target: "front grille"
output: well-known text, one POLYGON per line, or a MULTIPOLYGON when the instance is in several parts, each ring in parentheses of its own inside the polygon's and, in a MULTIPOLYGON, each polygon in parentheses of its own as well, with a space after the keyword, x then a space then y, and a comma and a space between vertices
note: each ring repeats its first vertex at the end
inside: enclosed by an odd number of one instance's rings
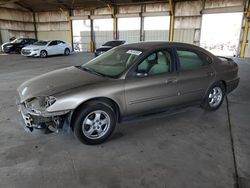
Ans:
POLYGON ((28 55, 32 52, 30 50, 24 49, 22 50, 22 54, 27 55, 28 55))

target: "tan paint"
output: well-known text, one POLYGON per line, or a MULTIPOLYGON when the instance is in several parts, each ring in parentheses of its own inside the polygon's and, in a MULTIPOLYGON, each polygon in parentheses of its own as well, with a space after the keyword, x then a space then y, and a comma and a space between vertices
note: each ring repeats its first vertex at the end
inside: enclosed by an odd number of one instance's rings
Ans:
POLYGON ((66 41, 64 42, 70 43, 70 36, 69 38, 70 34, 69 31, 39 31, 37 32, 38 38, 38 40, 57 40, 55 39, 66 41))

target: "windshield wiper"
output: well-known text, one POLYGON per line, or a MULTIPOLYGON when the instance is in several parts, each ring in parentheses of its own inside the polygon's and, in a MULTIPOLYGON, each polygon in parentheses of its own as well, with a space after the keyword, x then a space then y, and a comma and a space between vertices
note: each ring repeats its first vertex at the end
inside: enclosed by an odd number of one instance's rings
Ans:
POLYGON ((109 77, 108 76, 98 72, 97 71, 93 69, 88 67, 76 66, 78 68, 85 71, 96 74, 97 75, 105 77, 109 77))

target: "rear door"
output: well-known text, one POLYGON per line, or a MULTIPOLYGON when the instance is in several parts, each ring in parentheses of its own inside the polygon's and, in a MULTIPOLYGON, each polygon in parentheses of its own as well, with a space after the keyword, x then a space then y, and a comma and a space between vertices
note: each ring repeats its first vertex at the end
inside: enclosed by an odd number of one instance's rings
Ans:
POLYGON ((126 79, 125 86, 125 97, 127 108, 128 115, 133 115, 139 113, 148 112, 152 112, 158 109, 164 108, 171 105, 178 103, 177 73, 175 72, 174 65, 175 64, 173 55, 171 50, 167 49, 162 49, 164 50, 159 50, 152 53, 138 64, 134 69, 130 77, 126 79))
POLYGON ((22 48, 26 46, 27 46, 28 42, 27 39, 22 39, 22 40, 17 46, 18 49, 17 50, 18 52, 21 51, 22 48))
POLYGON ((57 41, 58 43, 58 54, 64 54, 65 48, 66 48, 66 44, 62 41, 57 41))
POLYGON ((176 52, 178 63, 178 70, 179 74, 178 78, 178 84, 180 95, 180 102, 183 103, 202 100, 205 94, 208 87, 213 83, 215 76, 215 72, 211 65, 213 59, 206 54, 202 52, 195 49, 186 48, 182 48, 178 47, 180 48, 176 48, 176 52))

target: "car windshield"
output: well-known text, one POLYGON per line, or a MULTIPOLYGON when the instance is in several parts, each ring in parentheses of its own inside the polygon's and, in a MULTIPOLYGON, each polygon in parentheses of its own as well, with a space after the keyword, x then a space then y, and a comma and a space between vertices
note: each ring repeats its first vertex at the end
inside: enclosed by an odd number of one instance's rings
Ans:
POLYGON ((49 42, 47 41, 38 41, 34 43, 34 45, 43 46, 44 46, 49 42))
POLYGON ((123 42, 124 41, 110 41, 105 43, 101 46, 109 46, 113 47, 121 45, 123 42))
POLYGON ((114 78, 117 77, 125 71, 126 71, 129 66, 135 62, 142 53, 142 51, 140 50, 132 49, 125 47, 119 47, 111 50, 81 66, 84 70, 95 73, 101 75, 114 78))
POLYGON ((12 41, 10 42, 13 43, 20 43, 25 39, 21 38, 18 38, 12 41))

